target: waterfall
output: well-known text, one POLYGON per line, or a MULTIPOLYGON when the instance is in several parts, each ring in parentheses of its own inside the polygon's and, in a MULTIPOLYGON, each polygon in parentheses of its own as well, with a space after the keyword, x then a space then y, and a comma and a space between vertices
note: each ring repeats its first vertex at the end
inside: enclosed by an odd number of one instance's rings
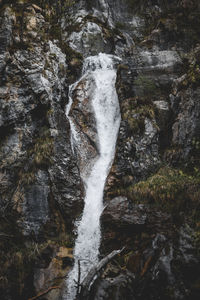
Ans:
POLYGON ((70 100, 66 112, 71 125, 72 139, 73 146, 80 150, 79 138, 78 133, 75 128, 73 122, 68 115, 72 104, 72 93, 74 89, 80 81, 88 76, 95 82, 95 88, 93 92, 91 102, 95 116, 98 141, 98 150, 99 154, 92 166, 89 175, 81 174, 85 187, 85 203, 82 217, 77 226, 77 238, 75 244, 74 255, 75 261, 74 266, 68 277, 66 284, 67 288, 67 292, 63 299, 74 300, 76 292, 75 282, 78 278, 78 260, 80 260, 81 268, 81 282, 93 265, 98 262, 99 250, 101 234, 100 227, 100 218, 103 208, 103 195, 106 179, 113 161, 116 143, 120 122, 120 112, 117 94, 115 89, 116 75, 116 71, 114 66, 114 62, 117 58, 114 56, 101 53, 99 55, 86 58, 83 67, 83 74, 80 80, 70 87, 70 100))

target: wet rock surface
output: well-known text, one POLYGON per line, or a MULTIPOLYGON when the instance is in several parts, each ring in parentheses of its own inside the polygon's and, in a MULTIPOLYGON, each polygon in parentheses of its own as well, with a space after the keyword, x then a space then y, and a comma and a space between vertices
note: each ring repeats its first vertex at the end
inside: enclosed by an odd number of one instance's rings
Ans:
MULTIPOLYGON (((124 299, 197 299, 199 292, 197 285, 198 280, 197 270, 192 261, 197 259, 195 266, 199 266, 199 259, 195 247, 195 239, 198 229, 197 223, 198 217, 194 212, 199 204, 198 200, 189 200, 191 194, 195 194, 199 189, 199 181, 192 171, 193 166, 198 167, 198 149, 197 142, 199 138, 198 91, 198 46, 195 41, 197 32, 193 24, 195 18, 194 9, 198 9, 198 2, 182 1, 175 7, 173 1, 153 1, 133 3, 129 1, 95 1, 93 5, 88 5, 90 18, 101 28, 99 32, 98 43, 102 48, 102 19, 112 34, 115 27, 114 46, 110 52, 119 55, 122 59, 122 63, 118 67, 118 77, 116 85, 121 106, 122 119, 114 164, 108 177, 105 192, 105 208, 101 219, 103 235, 101 253, 106 254, 115 249, 126 247, 125 252, 117 262, 110 264, 100 280, 94 283, 91 299, 116 299, 120 297, 124 299), (181 223, 191 227, 189 236, 191 255, 187 254, 189 263, 185 259, 180 241, 182 234, 181 223), (179 190, 178 186, 182 186, 182 179, 186 186, 190 176, 197 179, 197 183, 185 197, 179 190), (187 269, 190 264, 193 275, 194 285, 183 278, 180 270, 187 269), (194 33, 187 36, 187 27, 184 23, 190 23, 194 33), (159 171, 161 166, 166 165, 173 169, 164 173, 159 171), (189 216, 187 220, 183 217, 187 214, 183 206, 188 207, 189 216), (126 284, 127 294, 119 287, 126 284), (197 47, 194 54, 188 44, 197 47), (162 192, 166 195, 164 202, 162 192), (155 192, 159 196, 155 200, 155 192), (195 221, 190 218, 193 214, 195 221), (187 18, 188 13, 191 17, 187 18)), ((85 22, 88 17, 84 14, 83 30, 79 27, 77 36, 81 36, 85 30, 85 22)), ((96 52, 91 46, 91 54, 96 52)), ((84 9, 83 0, 81 8, 84 9)), ((85 49, 89 47, 84 44, 85 49)))
MULTIPOLYGON (((24 17, 27 25, 24 30, 22 43, 31 42, 32 50, 26 45, 26 50, 18 48, 14 51, 10 48, 16 35, 16 27, 13 27, 12 37, 12 41, 7 47, 9 51, 9 59, 3 73, 4 79, 1 84, 1 157, 2 163, 1 165, 3 174, 9 174, 10 169, 14 171, 18 183, 23 180, 33 189, 29 181, 37 180, 42 187, 43 183, 48 188, 44 193, 46 198, 50 192, 51 187, 56 181, 54 177, 61 177, 56 179, 63 182, 63 189, 67 189, 63 176, 69 176, 66 182, 70 181, 69 188, 75 200, 80 198, 80 188, 72 188, 73 184, 80 187, 80 183, 79 174, 75 159, 72 155, 69 132, 70 131, 68 122, 65 116, 65 103, 67 103, 67 97, 66 72, 67 68, 65 55, 57 45, 52 42, 45 39, 40 31, 44 23, 44 18, 40 11, 43 9, 29 5, 24 12, 24 17), (40 43, 36 40, 29 36, 31 30, 36 31, 40 43), (42 174, 46 176, 40 176, 36 174, 42 174)), ((9 10, 7 7, 4 14, 11 22, 15 16, 15 11, 10 10, 10 15, 7 16, 9 10)), ((8 200, 12 202, 12 194, 8 200)), ((31 192, 27 192, 30 198, 31 192)), ((66 190, 64 194, 69 194, 66 190)), ((61 189, 59 192, 61 197, 61 189)))
POLYGON ((94 108, 93 109, 92 102, 93 92, 95 89, 95 80, 88 75, 78 82, 76 86, 73 91, 72 96, 73 102, 69 112, 69 117, 73 123, 77 138, 79 142, 74 147, 74 151, 76 151, 78 156, 80 172, 85 176, 89 173, 93 164, 95 160, 99 154, 98 145, 98 140, 96 124, 94 108), (80 147, 77 150, 76 147, 80 147))
MULTIPOLYGON (((28 299, 54 285, 62 286, 62 280, 58 279, 67 273, 72 263, 72 257, 59 249, 63 244, 69 248, 73 247, 72 224, 82 211, 83 188, 79 173, 88 157, 94 158, 98 152, 95 125, 89 99, 94 86, 88 86, 87 79, 80 81, 73 94, 74 102, 70 115, 81 134, 81 140, 85 145, 85 153, 78 160, 71 147, 69 123, 65 115, 65 107, 68 102, 68 87, 81 76, 82 58, 104 52, 120 56, 116 86, 120 102, 122 118, 114 163, 105 188, 105 209, 102 216, 102 237, 101 256, 125 246, 125 250, 117 260, 109 264, 100 279, 95 282, 91 290, 91 299, 127 299, 142 300, 199 299, 199 194, 200 186, 199 173, 200 113, 199 66, 200 62, 199 39, 199 2, 194 0, 174 1, 157 0, 141 1, 120 0, 68 1, 62 5, 60 1, 4 1, 0 2, 0 209, 1 216, 0 229, 0 248, 2 260, 0 279, 0 290, 3 300, 28 299)), ((55 300, 61 298, 60 289, 45 294, 44 299, 55 300)))
MULTIPOLYGON (((102 250, 110 252, 113 248, 118 249, 124 246, 126 247, 123 254, 115 261, 108 265, 100 279, 93 286, 94 299, 99 299, 99 294, 103 294, 107 300, 109 292, 112 293, 112 299, 117 299, 118 293, 126 299, 159 299, 160 295, 165 299, 198 299, 199 292, 197 287, 198 277, 199 262, 192 238, 192 229, 188 227, 183 227, 179 229, 175 228, 170 215, 149 207, 142 207, 146 210, 142 217, 145 218, 145 226, 138 226, 136 231, 132 224, 132 230, 128 230, 124 227, 123 220, 118 220, 118 225, 113 226, 112 218, 108 224, 106 210, 102 217, 104 227, 104 238, 102 242, 102 250), (125 283, 127 294, 119 287, 125 283), (113 289, 113 283, 118 282, 118 288, 113 289), (187 279, 189 274, 190 280, 187 279)), ((129 220, 135 220, 137 209, 133 211, 129 208, 129 220)), ((113 207, 113 215, 115 216, 116 211, 113 207)), ((136 216, 140 217, 141 212, 136 216)))
MULTIPOLYGON (((35 288, 33 284, 33 277, 39 276, 34 267, 43 250, 49 247, 56 248, 62 243, 71 244, 70 238, 72 223, 76 217, 80 214, 82 202, 82 185, 76 160, 72 153, 70 141, 70 130, 68 121, 65 115, 65 106, 68 100, 67 69, 66 55, 62 51, 57 43, 52 41, 45 30, 48 23, 43 9, 35 4, 11 3, 1 3, 0 22, 0 38, 1 42, 0 51, 0 156, 1 163, 0 170, 1 177, 0 192, 1 230, 3 234, 0 242, 1 254, 4 258, 1 265, 1 281, 0 288, 2 299, 26 299, 42 291, 51 285, 49 280, 47 285, 41 283, 40 287, 35 288), (16 270, 16 274, 12 274, 10 270, 16 270)), ((44 268, 51 269, 53 256, 50 252, 48 262, 44 268)), ((62 276, 66 274, 66 269, 62 276)))
POLYGON ((124 197, 116 197, 109 202, 106 208, 105 208, 102 216, 104 225, 108 224, 112 227, 117 228, 117 227, 122 230, 127 228, 128 229, 132 231, 137 231, 137 227, 138 229, 144 225, 145 225, 146 221, 145 209, 144 209, 143 205, 135 205, 126 198, 124 197))

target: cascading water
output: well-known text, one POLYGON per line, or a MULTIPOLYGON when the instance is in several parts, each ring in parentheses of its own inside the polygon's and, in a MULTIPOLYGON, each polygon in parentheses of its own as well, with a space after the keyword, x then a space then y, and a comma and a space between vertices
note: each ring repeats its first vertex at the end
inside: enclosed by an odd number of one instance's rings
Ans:
MULTIPOLYGON (((78 261, 80 261, 81 267, 81 282, 85 276, 93 265, 98 262, 99 250, 101 234, 100 227, 100 218, 103 208, 103 195, 105 182, 114 158, 115 148, 120 122, 120 112, 117 94, 115 89, 116 75, 116 71, 114 67, 114 60, 117 60, 114 56, 101 53, 99 55, 88 57, 84 62, 82 78, 76 83, 71 86, 70 91, 70 95, 79 82, 89 74, 91 79, 95 82, 95 89, 92 96, 92 105, 95 116, 98 141, 98 145, 99 155, 95 161, 88 176, 81 174, 85 187, 85 204, 81 220, 78 224, 77 235, 74 252, 75 263, 73 268, 69 275, 66 283, 67 291, 63 299, 74 300, 76 293, 75 283, 78 279, 78 261)), ((72 96, 70 100, 66 113, 70 122, 72 135, 73 147, 77 147, 78 152, 82 144, 78 145, 79 141, 78 133, 75 128, 72 119, 68 116, 72 103, 72 96)))

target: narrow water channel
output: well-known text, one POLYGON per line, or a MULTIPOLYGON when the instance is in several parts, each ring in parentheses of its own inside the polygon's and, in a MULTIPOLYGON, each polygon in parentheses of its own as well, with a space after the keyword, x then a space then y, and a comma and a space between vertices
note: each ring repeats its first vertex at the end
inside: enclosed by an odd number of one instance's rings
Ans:
MULTIPOLYGON (((66 111, 67 116, 70 122, 73 143, 78 143, 78 135, 73 124, 73 120, 70 119, 69 114, 72 102, 72 94, 77 85, 83 78, 89 74, 91 79, 95 82, 95 88, 92 97, 92 106, 95 114, 98 143, 99 156, 95 161, 87 178, 82 178, 85 186, 85 191, 84 208, 81 220, 78 225, 76 242, 74 252, 75 264, 67 279, 66 283, 67 291, 63 299, 74 300, 76 293, 75 282, 78 278, 78 261, 80 261, 81 269, 81 282, 94 263, 98 263, 99 249, 101 237, 100 218, 103 208, 103 196, 105 183, 114 158, 116 142, 121 118, 118 99, 115 87, 116 77, 116 72, 114 60, 116 59, 114 56, 101 53, 99 55, 86 58, 83 67, 83 74, 80 80, 71 86, 69 93, 70 101, 66 111)), ((77 146, 80 150, 81 145, 77 146)))

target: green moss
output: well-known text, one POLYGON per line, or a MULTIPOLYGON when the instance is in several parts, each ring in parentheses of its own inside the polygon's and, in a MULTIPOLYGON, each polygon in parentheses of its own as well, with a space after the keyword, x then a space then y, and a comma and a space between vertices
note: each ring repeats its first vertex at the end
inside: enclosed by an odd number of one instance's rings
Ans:
POLYGON ((47 230, 48 235, 40 242, 33 239, 29 236, 28 238, 23 236, 20 229, 18 228, 17 221, 19 219, 19 215, 11 211, 6 213, 6 218, 1 218, 0 225, 0 254, 1 258, 0 279, 0 289, 3 299, 6 299, 6 291, 15 293, 12 297, 12 299, 27 299, 35 295, 32 279, 30 283, 30 280, 33 275, 35 265, 39 260, 40 264, 51 262, 53 252, 57 251, 61 246, 70 247, 73 245, 73 235, 68 235, 61 229, 58 235, 49 239, 51 228, 47 230))
POLYGON ((191 159, 191 165, 193 165, 195 169, 196 168, 200 167, 200 138, 198 137, 194 137, 192 141, 191 159))
POLYGON ((81 27, 80 29, 80 25, 79 23, 75 23, 73 19, 72 21, 68 22, 68 23, 65 29, 67 31, 68 35, 72 33, 72 32, 76 32, 80 31, 81 27))
POLYGON ((198 138, 193 138, 192 143, 194 149, 198 151, 200 150, 200 139, 198 138))
POLYGON ((33 170, 27 171, 27 172, 20 170, 19 175, 19 184, 24 186, 25 185, 29 185, 34 182, 36 177, 35 176, 35 171, 33 170))
MULTIPOLYGON (((144 132, 145 126, 145 122, 144 118, 140 118, 139 116, 139 118, 127 116, 129 118, 127 119, 128 121, 129 128, 133 133, 138 134, 142 134, 144 132)), ((128 113, 127 114, 128 116, 128 113)))
POLYGON ((74 58, 80 59, 82 60, 83 59, 82 55, 78 52, 77 52, 71 48, 68 44, 63 44, 62 46, 62 50, 66 55, 66 57, 67 61, 71 61, 74 58))
MULTIPOLYGON (((144 132, 145 126, 145 119, 147 118, 153 121, 155 120, 156 110, 156 108, 152 101, 145 97, 132 97, 134 98, 129 98, 123 101, 122 106, 122 119, 127 121, 129 126, 129 130, 133 133, 137 134, 141 134, 144 132)), ((154 121, 154 125, 156 126, 156 124, 154 121)))
POLYGON ((47 166, 51 164, 52 163, 53 147, 53 138, 51 137, 49 132, 47 131, 40 137, 35 140, 35 143, 33 147, 30 151, 30 155, 33 155, 35 165, 43 165, 47 166))
POLYGON ((62 39, 62 35, 61 35, 62 33, 60 25, 56 24, 50 27, 50 29, 49 34, 52 39, 60 40, 62 39))
POLYGON ((191 85, 189 84, 194 85, 199 85, 200 81, 200 69, 199 64, 195 63, 191 64, 190 64, 187 74, 186 78, 183 82, 183 85, 186 86, 191 85))
MULTIPOLYGON (((19 186, 25 186, 34 183, 35 179, 36 179, 35 175, 39 167, 45 168, 52 164, 52 159, 54 147, 53 139, 50 135, 50 130, 46 127, 42 127, 44 128, 41 128, 40 136, 33 141, 32 146, 27 152, 28 160, 26 168, 26 170, 23 168, 19 170, 18 175, 18 182, 19 186)), ((47 113, 47 114, 51 114, 52 112, 50 109, 47 113)))
POLYGON ((182 211, 187 211, 187 209, 190 209, 191 214, 194 214, 194 218, 199 218, 195 211, 195 210, 200 204, 200 172, 196 170, 192 175, 184 172, 180 169, 175 169, 167 167, 163 167, 155 174, 151 176, 145 181, 141 181, 134 185, 129 185, 128 187, 124 188, 118 190, 118 194, 127 196, 135 202, 142 203, 146 203, 152 205, 158 206, 159 208, 174 214, 180 213, 182 211))
POLYGON ((153 95, 151 96, 158 94, 158 92, 160 92, 156 85, 154 80, 147 76, 142 74, 141 74, 135 79, 134 84, 138 90, 138 94, 142 96, 149 95, 153 95))
POLYGON ((199 86, 200 78, 200 48, 198 45, 197 47, 193 49, 188 53, 181 58, 185 61, 184 62, 185 70, 184 71, 186 75, 185 79, 181 82, 181 85, 184 87, 188 87, 186 86, 191 85, 194 87, 199 86))
POLYGON ((126 29, 127 25, 126 27, 126 24, 120 22, 116 22, 115 26, 117 30, 118 29, 121 30, 126 29))
POLYGON ((42 257, 42 254, 49 245, 47 242, 40 244, 33 241, 24 243, 23 241, 20 245, 15 242, 12 245, 12 247, 6 249, 5 244, 4 245, 4 250, 1 246, 0 254, 2 258, 1 260, 0 281, 0 290, 3 291, 9 290, 13 293, 15 293, 11 299, 24 299, 24 292, 27 297, 33 296, 35 294, 33 286, 28 282, 28 278, 32 276, 35 262, 42 257), (28 284, 29 290, 25 292, 24 290, 28 284))

